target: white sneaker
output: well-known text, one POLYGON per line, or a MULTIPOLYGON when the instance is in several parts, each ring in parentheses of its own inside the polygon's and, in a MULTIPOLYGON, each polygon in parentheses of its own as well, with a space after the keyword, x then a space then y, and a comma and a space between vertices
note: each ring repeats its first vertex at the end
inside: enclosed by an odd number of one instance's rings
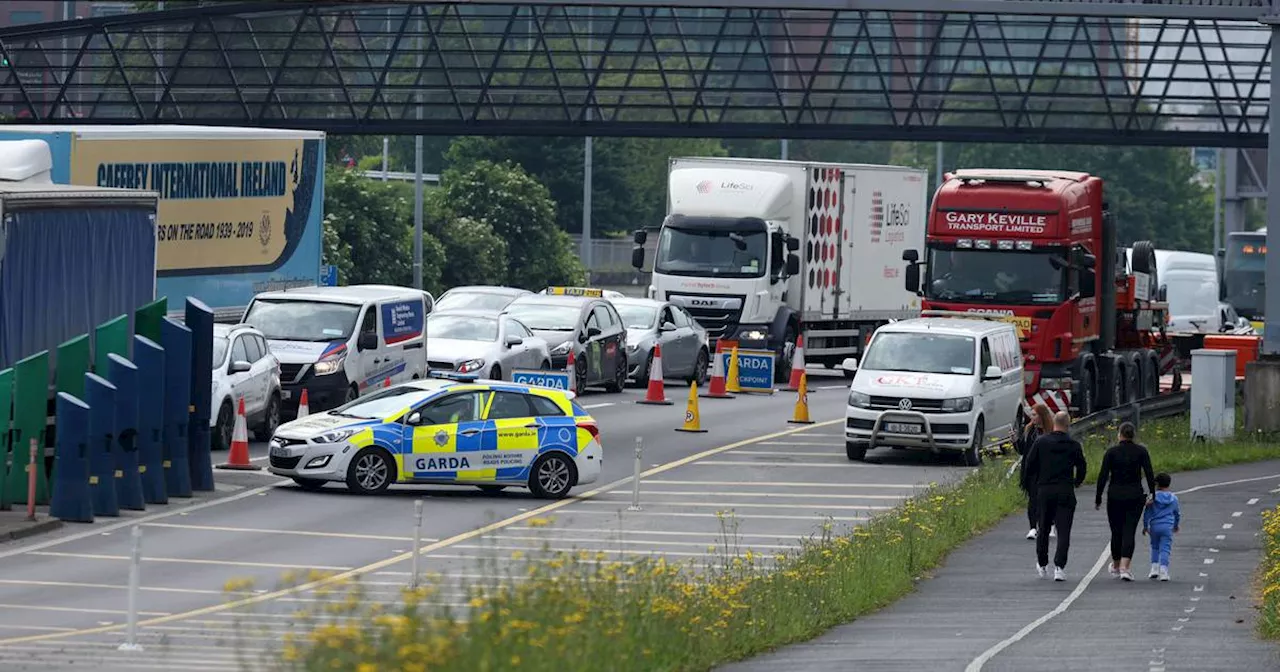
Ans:
POLYGON ((1112 578, 1116 578, 1121 576, 1122 574, 1115 564, 1109 564, 1108 569, 1109 573, 1112 578))
POLYGON ((1038 579, 1039 578, 1043 579, 1046 578, 1047 572, 1047 566, 1037 566, 1038 579))
POLYGON ((1132 573, 1128 569, 1124 569, 1119 572, 1119 576, 1122 581, 1130 582, 1134 580, 1132 573))
POLYGON ((1056 538, 1057 536, 1056 530, 1056 526, 1052 526, 1051 529, 1050 534, 1050 538, 1056 538))
POLYGON ((1055 566, 1054 571, 1054 581, 1058 582, 1062 582, 1066 580, 1066 576, 1065 571, 1061 568, 1055 566))
POLYGON ((1149 575, 1148 576, 1149 579, 1157 579, 1159 575, 1159 565, 1154 562, 1151 566, 1149 575))
POLYGON ((1025 538, 1029 540, 1034 540, 1037 536, 1037 531, 1034 527, 1027 532, 1027 533, 1025 538))
POLYGON ((1159 566, 1159 580, 1163 582, 1170 581, 1170 577, 1169 568, 1166 566, 1159 566))

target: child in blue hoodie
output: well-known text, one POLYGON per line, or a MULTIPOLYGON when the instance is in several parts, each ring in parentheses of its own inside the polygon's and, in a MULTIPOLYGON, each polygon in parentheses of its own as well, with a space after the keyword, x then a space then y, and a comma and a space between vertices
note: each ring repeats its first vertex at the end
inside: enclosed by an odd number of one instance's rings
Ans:
POLYGON ((1153 501, 1146 506, 1143 519, 1143 535, 1149 535, 1151 547, 1151 567, 1149 578, 1170 581, 1169 564, 1173 535, 1179 531, 1181 517, 1179 502, 1175 494, 1170 491, 1171 477, 1166 473, 1161 473, 1156 476, 1157 490, 1154 494, 1153 501))

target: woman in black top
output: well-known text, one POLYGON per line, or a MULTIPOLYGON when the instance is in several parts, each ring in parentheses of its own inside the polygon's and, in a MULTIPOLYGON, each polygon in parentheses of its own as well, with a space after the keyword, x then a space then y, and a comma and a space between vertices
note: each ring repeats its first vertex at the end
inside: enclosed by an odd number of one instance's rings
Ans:
POLYGON ((1138 524, 1141 520, 1148 494, 1155 491, 1154 475, 1148 449, 1135 441, 1135 426, 1127 421, 1119 427, 1119 441, 1105 453, 1097 483, 1095 509, 1101 509, 1103 492, 1107 490, 1107 514, 1111 532, 1111 575, 1126 581, 1133 581, 1130 566, 1135 547, 1135 536, 1138 524), (1148 490, 1143 490, 1144 476, 1148 490))
MULTIPOLYGON (((1052 430, 1052 416, 1047 406, 1042 403, 1037 403, 1032 408, 1031 420, 1022 428, 1021 435, 1015 445, 1017 452, 1024 458, 1039 437, 1052 430)), ((1037 535, 1038 516, 1035 493, 1027 488, 1029 533, 1025 534, 1027 539, 1035 539, 1037 535)), ((1026 487, 1034 489, 1034 484, 1026 487)))

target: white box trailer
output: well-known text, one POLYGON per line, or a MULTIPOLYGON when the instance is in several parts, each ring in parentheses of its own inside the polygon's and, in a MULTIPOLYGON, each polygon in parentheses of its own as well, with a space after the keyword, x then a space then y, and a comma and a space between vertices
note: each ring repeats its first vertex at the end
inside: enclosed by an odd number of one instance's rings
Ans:
MULTIPOLYGON (((650 295, 684 305, 709 331, 713 339, 727 338, 749 347, 768 348, 778 353, 777 378, 784 379, 789 369, 797 335, 805 335, 806 361, 834 367, 846 357, 858 355, 865 339, 880 323, 919 316, 919 297, 906 291, 900 275, 902 252, 923 243, 927 213, 927 171, 905 167, 729 158, 672 158, 669 165, 668 214, 660 231, 650 295)), ((637 232, 638 243, 648 235, 637 232)))

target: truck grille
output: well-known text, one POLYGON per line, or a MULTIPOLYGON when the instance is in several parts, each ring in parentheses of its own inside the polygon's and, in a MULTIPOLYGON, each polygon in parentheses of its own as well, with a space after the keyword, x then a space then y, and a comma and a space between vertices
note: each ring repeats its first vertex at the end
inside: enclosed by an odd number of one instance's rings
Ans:
POLYGON ((301 456, 293 457, 284 457, 270 456, 270 465, 275 468, 284 469, 295 469, 302 458, 301 456))
MULTIPOLYGON (((685 310, 707 331, 709 339, 714 341, 734 335, 733 330, 741 323, 742 307, 734 309, 698 307, 685 305, 685 310)), ((735 297, 740 299, 745 297, 735 297)))
POLYGON ((280 377, 282 383, 291 383, 299 380, 308 366, 307 364, 291 363, 280 363, 280 377))
MULTIPOLYGON (((898 410, 903 397, 883 396, 871 396, 871 408, 878 410, 898 410)), ((939 411, 942 407, 942 400, 936 399, 927 399, 909 398, 911 405, 911 410, 916 411, 939 411)))

